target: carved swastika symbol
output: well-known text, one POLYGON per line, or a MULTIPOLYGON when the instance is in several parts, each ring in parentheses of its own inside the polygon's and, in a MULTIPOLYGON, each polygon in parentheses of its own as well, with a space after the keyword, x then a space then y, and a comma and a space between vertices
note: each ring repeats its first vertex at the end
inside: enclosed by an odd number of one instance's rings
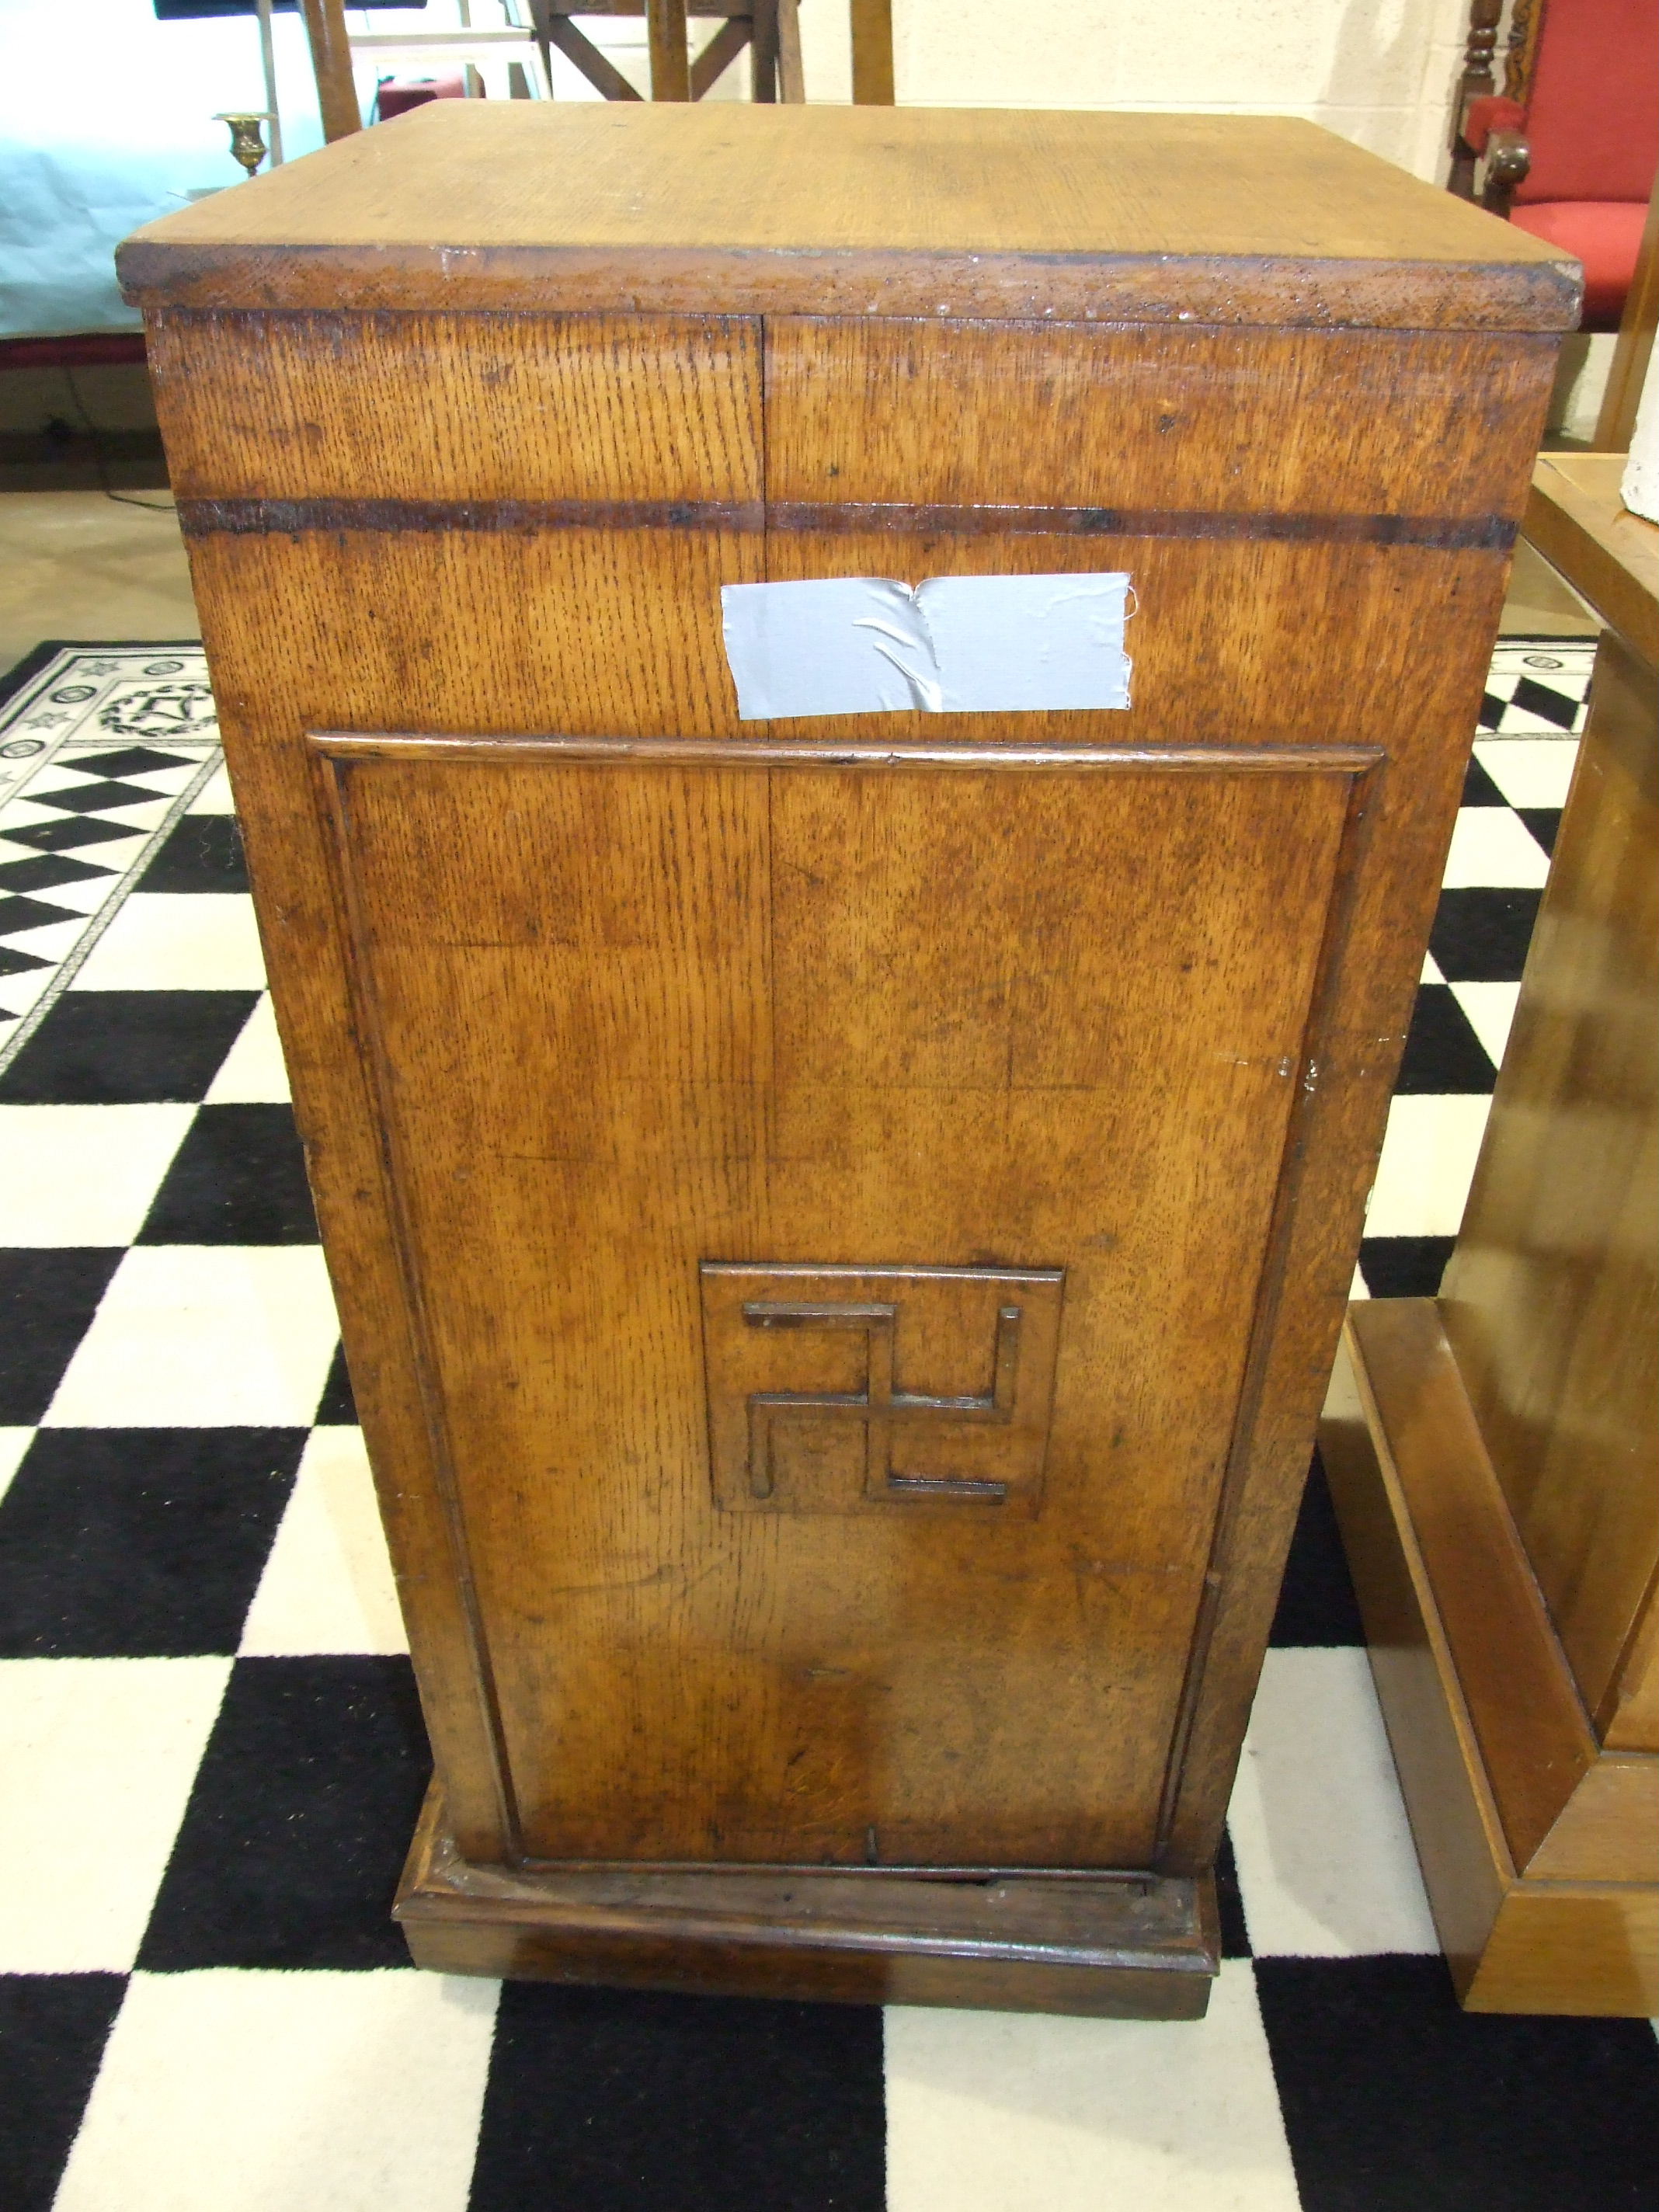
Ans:
POLYGON ((1049 1431, 1063 1275, 1061 1270, 803 1268, 705 1262, 702 1279, 711 1451, 716 1500, 729 1510, 851 1513, 918 1504, 976 1505, 1028 1515, 1037 1507, 1049 1431))

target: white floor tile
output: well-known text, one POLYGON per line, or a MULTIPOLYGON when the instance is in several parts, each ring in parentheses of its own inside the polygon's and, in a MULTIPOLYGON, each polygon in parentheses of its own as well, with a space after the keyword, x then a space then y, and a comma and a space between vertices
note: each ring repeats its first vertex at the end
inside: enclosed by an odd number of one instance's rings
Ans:
POLYGON ((197 1109, 191 1104, 143 1103, 115 1105, 0 1105, 0 1246, 111 1247, 127 1245, 135 1237, 197 1109))
POLYGON ((1228 1817, 1251 1945, 1254 1953, 1337 1957, 1374 1953, 1431 1953, 1438 1948, 1364 1650, 1351 1648, 1270 1650, 1255 1700, 1228 1817))
POLYGON ((1511 806, 1528 808, 1559 808, 1565 805, 1577 751, 1577 743, 1572 739, 1498 738, 1478 740, 1474 749, 1476 759, 1511 806))
POLYGON ((1461 981, 1450 987, 1454 996, 1495 1066, 1501 1064, 1513 1020, 1521 986, 1517 981, 1461 981))
POLYGON ((1407 1095, 1391 1100, 1386 1133, 1364 1226, 1367 1237, 1455 1235, 1461 1221, 1490 1105, 1489 1097, 1479 1095, 1407 1095))
POLYGON ((36 1431, 31 1426, 0 1426, 0 1498, 3 1497, 33 1438, 36 1431))
POLYGON ((339 1330, 319 1247, 135 1247, 125 1255, 44 1418, 52 1426, 308 1425, 314 1417, 339 1330))
POLYGON ((1547 878, 1548 858, 1520 817, 1505 806, 1466 807, 1458 812, 1443 880, 1445 888, 1482 886, 1541 888, 1547 878))
POLYGON ((361 1430, 355 1427, 326 1427, 313 1431, 301 1457, 297 1479, 245 1625, 240 1648, 244 1655, 295 1656, 319 1653, 397 1653, 408 1648, 361 1430))
POLYGON ((1249 1961, 1224 1962, 1205 2021, 1188 2023, 1117 2021, 983 2012, 890 2008, 884 2019, 888 2138, 888 2212, 1297 2212, 1298 2200, 1249 1961))
POLYGON ((222 1658, 15 1660, 0 1662, 0 1765, 7 1810, 0 1828, 0 1972, 125 1971, 132 1965, 228 1674, 231 1662, 222 1658))
POLYGON ((95 945, 70 988, 82 990, 264 988, 264 975, 251 898, 241 893, 154 894, 139 891, 129 897, 95 945))
POLYGON ((1444 977, 1431 952, 1425 952, 1419 978, 1421 984, 1443 983, 1444 977))
POLYGON ((1364 1282, 1360 1266, 1356 1262, 1348 1293, 1350 1301, 1369 1298, 1370 1294, 1364 1282))
POLYGON ((215 813, 231 814, 235 811, 227 772, 222 761, 216 771, 186 809, 189 814, 215 813))
POLYGON ((290 1094, 270 995, 266 994, 257 1002, 226 1057, 205 1097, 208 1103, 286 1103, 290 1094))
POLYGON ((213 1971, 134 1977, 118 2016, 55 2204, 55 2212, 465 2212, 500 1984, 394 1969, 361 1972, 213 1971))

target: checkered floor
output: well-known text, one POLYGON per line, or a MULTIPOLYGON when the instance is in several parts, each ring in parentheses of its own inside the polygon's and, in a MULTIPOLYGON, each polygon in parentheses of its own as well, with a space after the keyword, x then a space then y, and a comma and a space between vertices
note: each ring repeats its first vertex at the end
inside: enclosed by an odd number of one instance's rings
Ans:
MULTIPOLYGON (((1228 1957, 1206 2021, 1188 2026, 708 2001, 445 1980, 410 1970, 386 1909, 427 1775, 423 1738, 310 1208, 197 650, 82 647, 33 657, 0 716, 0 2209, 11 2212, 1613 2212, 1650 2203, 1659 2057, 1645 2023, 1466 2017, 1455 2008, 1428 1918, 1322 1477, 1311 1481, 1232 1807, 1224 1892, 1228 1957)), ((1367 1228, 1362 1290, 1431 1292, 1456 1226, 1571 763, 1589 656, 1582 643, 1510 641, 1499 653, 1367 1228)))

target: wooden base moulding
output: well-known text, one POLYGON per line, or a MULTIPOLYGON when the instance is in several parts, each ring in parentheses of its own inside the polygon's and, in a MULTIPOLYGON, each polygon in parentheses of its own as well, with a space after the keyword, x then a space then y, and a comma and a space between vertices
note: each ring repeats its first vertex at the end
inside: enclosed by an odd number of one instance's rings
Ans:
POLYGON ((1322 1449, 1366 1629, 1371 1665, 1437 1929, 1460 1998, 1468 2010, 1644 2016, 1659 2010, 1659 1881, 1653 1878, 1659 1832, 1659 1755, 1604 1749, 1594 1735, 1485 1447, 1434 1301, 1387 1298, 1351 1309, 1321 1430, 1322 1449))
POLYGON ((1195 2019, 1204 2015, 1220 1957, 1213 1880, 1133 1875, 1006 1874, 726 1867, 660 1868, 621 1864, 511 1869, 471 1864, 459 1855, 447 1825, 441 1788, 434 1780, 422 1814, 395 1907, 416 1965, 433 1971, 722 1995, 1039 2011, 1101 2017, 1195 2019))

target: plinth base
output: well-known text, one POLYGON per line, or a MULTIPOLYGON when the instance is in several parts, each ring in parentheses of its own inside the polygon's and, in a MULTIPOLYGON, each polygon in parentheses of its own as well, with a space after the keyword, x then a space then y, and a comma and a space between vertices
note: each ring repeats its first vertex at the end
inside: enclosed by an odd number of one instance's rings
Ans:
POLYGON ((447 1828, 441 1793, 435 1781, 425 1803, 395 1907, 416 1966, 442 1972, 707 1993, 843 2002, 1042 2011, 1095 2016, 1190 2019, 1204 2014, 1220 1955, 1212 1880, 1053 1874, 956 1878, 903 1872, 724 1868, 695 1870, 607 1866, 520 1870, 472 1864, 459 1857, 447 1828))
POLYGON ((1594 1736, 1485 1446, 1434 1301, 1386 1298, 1352 1306, 1320 1430, 1321 1449, 1370 1645, 1370 1660, 1434 1918, 1461 2001, 1471 2011, 1650 2016, 1659 2004, 1659 1756, 1606 1749, 1594 1736))

